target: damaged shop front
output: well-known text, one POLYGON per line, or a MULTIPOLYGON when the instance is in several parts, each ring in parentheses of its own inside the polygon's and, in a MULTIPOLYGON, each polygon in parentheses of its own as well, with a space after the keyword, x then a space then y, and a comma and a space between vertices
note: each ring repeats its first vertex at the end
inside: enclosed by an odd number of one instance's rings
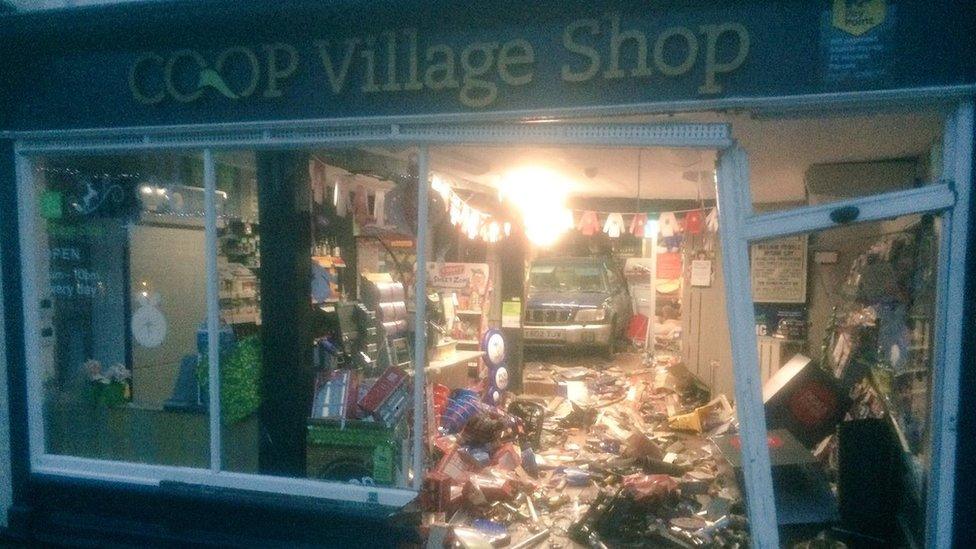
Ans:
POLYGON ((236 6, 220 12, 168 3, 86 12, 6 16, 0 35, 15 45, 2 115, 3 281, 11 479, 2 535, 24 543, 70 543, 82 537, 120 545, 362 545, 439 548, 948 546, 961 540, 957 464, 965 343, 972 174, 974 70, 965 9, 903 2, 647 3, 623 0, 609 4, 492 2, 485 7, 432 3, 236 6))

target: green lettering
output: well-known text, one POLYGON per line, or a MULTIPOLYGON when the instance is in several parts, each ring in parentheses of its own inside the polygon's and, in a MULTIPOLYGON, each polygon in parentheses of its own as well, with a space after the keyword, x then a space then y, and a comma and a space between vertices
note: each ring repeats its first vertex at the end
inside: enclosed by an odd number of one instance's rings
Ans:
POLYGON ((268 98, 279 97, 283 95, 280 85, 280 81, 291 76, 297 70, 298 64, 298 52, 292 45, 283 43, 276 43, 263 46, 267 56, 268 72, 268 80, 266 89, 263 95, 268 98), (279 52, 285 54, 286 61, 284 66, 279 66, 279 52))
POLYGON ((580 30, 588 30, 590 35, 595 36, 600 34, 598 21, 594 19, 581 19, 570 23, 563 31, 563 45, 568 51, 581 56, 590 62, 579 72, 575 72, 569 64, 564 64, 561 68, 561 79, 568 82, 584 82, 590 80, 598 73, 601 62, 599 52, 594 48, 574 41, 574 35, 580 30))
POLYGON ((331 88, 334 94, 338 94, 342 92, 346 83, 354 51, 359 40, 354 38, 346 41, 344 54, 338 71, 336 71, 331 54, 329 50, 330 42, 319 40, 314 42, 317 48, 331 88))
POLYGON ((427 48, 426 55, 428 66, 425 72, 424 82, 429 89, 438 90, 458 87, 458 82, 456 78, 454 53, 453 49, 446 45, 435 45, 427 48), (440 62, 434 64, 434 58, 439 55, 443 58, 440 62))
POLYGON ((511 86, 518 86, 527 84, 533 80, 533 71, 528 66, 522 74, 512 74, 511 68, 519 66, 527 66, 534 63, 534 51, 532 45, 525 39, 515 39, 503 44, 499 52, 497 64, 499 75, 502 81, 511 86))
POLYGON ((494 64, 494 50, 498 47, 498 43, 485 43, 472 43, 463 49, 460 58, 461 65, 463 72, 463 85, 460 90, 459 97, 462 104, 471 107, 483 107, 492 103, 497 98, 497 83, 480 78, 489 72, 494 64), (480 63, 475 61, 480 58, 480 63))

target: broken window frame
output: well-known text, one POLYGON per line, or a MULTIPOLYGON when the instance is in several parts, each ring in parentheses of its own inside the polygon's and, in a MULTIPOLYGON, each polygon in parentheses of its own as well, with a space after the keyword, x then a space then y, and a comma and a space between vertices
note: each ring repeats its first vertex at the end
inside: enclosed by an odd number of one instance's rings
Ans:
POLYGON ((740 425, 747 504, 752 539, 756 547, 779 547, 779 540, 763 404, 749 265, 749 246, 754 241, 794 235, 841 226, 831 219, 831 213, 842 208, 858 212, 855 223, 883 220, 911 214, 938 213, 941 225, 931 397, 931 459, 927 477, 925 531, 926 547, 951 546, 955 474, 956 445, 963 318, 963 300, 972 180, 974 104, 969 100, 956 106, 946 117, 943 138, 942 174, 939 181, 921 187, 766 214, 753 213, 747 153, 736 145, 718 153, 716 186, 721 223, 720 233, 734 371, 736 404, 740 425))

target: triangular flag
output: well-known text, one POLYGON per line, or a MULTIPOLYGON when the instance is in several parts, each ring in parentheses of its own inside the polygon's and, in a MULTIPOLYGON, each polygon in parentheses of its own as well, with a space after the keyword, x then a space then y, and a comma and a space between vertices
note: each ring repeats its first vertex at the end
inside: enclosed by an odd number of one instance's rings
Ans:
POLYGON ((698 234, 702 232, 704 220, 703 217, 703 212, 700 210, 694 210, 687 213, 684 220, 685 231, 691 234, 698 234))
POLYGON ((660 236, 666 238, 674 236, 675 233, 680 231, 677 219, 673 212, 662 212, 658 220, 658 227, 660 236))
POLYGON ((708 231, 713 232, 717 232, 718 228, 718 215, 717 208, 712 208, 706 217, 705 221, 705 225, 708 231))

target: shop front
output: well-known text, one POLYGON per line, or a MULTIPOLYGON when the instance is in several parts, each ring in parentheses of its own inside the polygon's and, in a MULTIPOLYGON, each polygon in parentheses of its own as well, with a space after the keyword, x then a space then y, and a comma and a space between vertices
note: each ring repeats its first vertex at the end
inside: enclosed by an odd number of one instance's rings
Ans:
POLYGON ((257 7, 168 4, 11 18, 2 144, 3 299, 12 486, 5 535, 17 540, 58 543, 84 537, 124 544, 317 545, 496 546, 780 546, 810 541, 943 547, 959 541, 957 459, 968 447, 960 432, 971 281, 969 251, 976 72, 966 9, 879 0, 870 2, 664 3, 454 5, 450 2, 257 7))

